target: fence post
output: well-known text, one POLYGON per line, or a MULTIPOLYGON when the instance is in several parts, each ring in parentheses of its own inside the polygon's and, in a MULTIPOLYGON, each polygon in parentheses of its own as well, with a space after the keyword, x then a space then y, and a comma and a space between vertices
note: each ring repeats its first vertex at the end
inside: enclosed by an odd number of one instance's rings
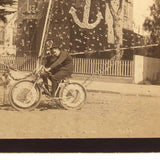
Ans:
POLYGON ((144 57, 143 56, 135 55, 134 56, 134 81, 136 84, 142 82, 144 79, 143 75, 144 63, 144 57))

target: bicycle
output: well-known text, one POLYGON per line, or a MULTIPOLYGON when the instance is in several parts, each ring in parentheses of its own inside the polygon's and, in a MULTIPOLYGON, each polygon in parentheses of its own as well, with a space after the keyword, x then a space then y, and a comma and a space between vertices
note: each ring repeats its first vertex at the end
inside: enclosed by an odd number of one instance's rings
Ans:
POLYGON ((32 72, 31 74, 27 74, 27 76, 21 75, 20 71, 21 70, 19 70, 15 68, 10 66, 9 64, 5 63, 0 63, 1 66, 3 66, 3 70, 5 71, 1 71, 2 75, 0 78, 1 83, 0 85, 3 86, 3 100, 2 104, 4 105, 9 103, 6 102, 6 94, 7 92, 5 91, 9 90, 6 88, 10 88, 10 86, 14 83, 19 81, 22 80, 26 79, 32 75, 32 72), (17 74, 17 73, 19 74, 21 78, 16 78, 15 73, 17 74))
POLYGON ((53 98, 51 95, 52 88, 50 84, 45 84, 44 83, 41 77, 41 75, 45 72, 45 68, 42 64, 39 68, 34 70, 34 71, 27 77, 32 76, 36 77, 32 80, 28 80, 24 79, 17 82, 12 86, 9 92, 9 101, 13 108, 20 111, 30 111, 34 109, 40 104, 42 95, 43 94, 50 97, 51 99, 55 101, 57 105, 67 110, 69 110, 80 109, 84 103, 86 99, 87 94, 85 88, 80 84, 76 82, 70 82, 69 78, 68 80, 65 79, 60 82, 58 87, 55 93, 55 95, 53 98), (48 86, 49 90, 45 87, 48 86))

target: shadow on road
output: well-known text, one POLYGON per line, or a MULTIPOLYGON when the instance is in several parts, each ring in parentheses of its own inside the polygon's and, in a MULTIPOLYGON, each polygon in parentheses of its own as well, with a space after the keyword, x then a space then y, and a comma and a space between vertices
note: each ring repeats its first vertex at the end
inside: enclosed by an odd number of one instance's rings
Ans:
MULTIPOLYGON (((32 111, 36 111, 34 110, 39 111, 54 110, 64 110, 62 109, 55 104, 47 104, 41 103, 39 106, 32 110, 32 111)), ((18 111, 11 106, 12 105, 7 104, 3 105, 0 105, 0 111, 18 111)))
POLYGON ((42 103, 35 109, 40 111, 51 110, 59 110, 62 109, 55 104, 50 103, 52 104, 50 104, 42 103))
POLYGON ((3 105, 0 105, 0 111, 16 111, 11 105, 7 104, 3 105))

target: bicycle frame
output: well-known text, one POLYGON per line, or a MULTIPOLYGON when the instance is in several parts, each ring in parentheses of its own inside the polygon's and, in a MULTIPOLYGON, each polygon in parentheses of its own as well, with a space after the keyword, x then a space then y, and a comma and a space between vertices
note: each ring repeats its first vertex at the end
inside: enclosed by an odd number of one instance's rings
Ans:
POLYGON ((47 83, 47 84, 43 81, 42 76, 43 72, 45 72, 45 67, 41 66, 33 72, 31 73, 36 77, 32 80, 25 80, 19 81, 14 84, 10 90, 9 95, 9 100, 11 104, 15 109, 20 110, 28 111, 32 110, 38 106, 40 104, 41 98, 42 93, 45 93, 45 95, 49 96, 50 100, 52 100, 60 107, 68 110, 73 109, 77 109, 81 108, 81 105, 85 102, 86 98, 86 92, 84 87, 80 84, 75 82, 71 82, 64 80, 62 80, 59 84, 55 94, 52 98, 51 93, 52 89, 50 89, 51 85, 47 83), (48 88, 45 86, 46 84, 48 88), (17 97, 20 96, 20 98, 17 97))
POLYGON ((54 99, 60 99, 60 96, 59 98, 57 97, 56 96, 58 93, 59 89, 63 87, 66 83, 67 82, 63 82, 61 81, 58 86, 56 90, 55 95, 54 97, 52 97, 51 93, 52 89, 52 84, 50 85, 49 83, 45 83, 43 80, 41 81, 40 82, 41 78, 39 75, 34 82, 34 86, 37 85, 38 85, 39 88, 44 91, 45 95, 51 97, 54 99), (47 86, 49 89, 49 91, 46 87, 47 84, 47 86))
MULTIPOLYGON (((32 81, 34 85, 33 86, 34 88, 36 84, 40 89, 44 91, 45 95, 49 96, 50 98, 51 96, 51 92, 50 91, 52 87, 52 86, 48 84, 50 83, 45 83, 42 78, 41 75, 43 72, 47 72, 45 70, 45 68, 42 64, 39 68, 34 71, 33 70, 33 75, 37 76, 35 77, 37 78, 33 81, 32 81), (46 88, 46 84, 48 86, 49 90, 48 92, 48 89, 46 88)), ((55 93, 56 96, 59 90, 62 86, 62 82, 60 82, 55 93)), ((58 98, 54 97, 52 98, 56 98, 56 99, 58 98)), ((50 74, 49 71, 48 74, 50 74)))

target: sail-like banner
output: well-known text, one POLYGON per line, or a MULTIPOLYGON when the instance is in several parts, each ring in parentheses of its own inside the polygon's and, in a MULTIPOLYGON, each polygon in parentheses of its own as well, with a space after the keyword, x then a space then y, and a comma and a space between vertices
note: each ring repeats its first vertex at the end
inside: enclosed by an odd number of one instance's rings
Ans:
MULTIPOLYGON (((115 48, 115 40, 113 30, 113 18, 111 14, 106 0, 52 0, 53 6, 50 12, 48 19, 50 23, 49 27, 47 27, 46 37, 46 48, 48 43, 61 48, 65 49, 72 53, 76 52, 99 51, 115 48)), ((23 31, 22 35, 19 31, 20 39, 21 43, 19 43, 20 52, 23 53, 27 52, 32 53, 38 55, 41 43, 42 35, 44 28, 48 6, 49 0, 44 1, 40 0, 33 3, 29 3, 31 6, 26 5, 29 10, 27 14, 23 13, 19 14, 19 17, 23 16, 20 27, 20 30, 23 31), (35 52, 32 51, 35 50, 35 52)), ((122 29, 120 39, 121 37, 121 46, 124 47, 136 45, 140 45, 136 38, 134 38, 138 36, 133 32, 132 28, 128 28, 132 22, 132 17, 128 17, 126 20, 126 14, 123 20, 123 9, 125 9, 127 5, 133 5, 124 0, 124 6, 126 6, 122 9, 121 20, 122 24, 121 25, 122 29)), ((26 12, 23 5, 22 0, 19 8, 23 7, 24 12, 26 12)), ((117 8, 112 3, 114 9, 117 8)))

